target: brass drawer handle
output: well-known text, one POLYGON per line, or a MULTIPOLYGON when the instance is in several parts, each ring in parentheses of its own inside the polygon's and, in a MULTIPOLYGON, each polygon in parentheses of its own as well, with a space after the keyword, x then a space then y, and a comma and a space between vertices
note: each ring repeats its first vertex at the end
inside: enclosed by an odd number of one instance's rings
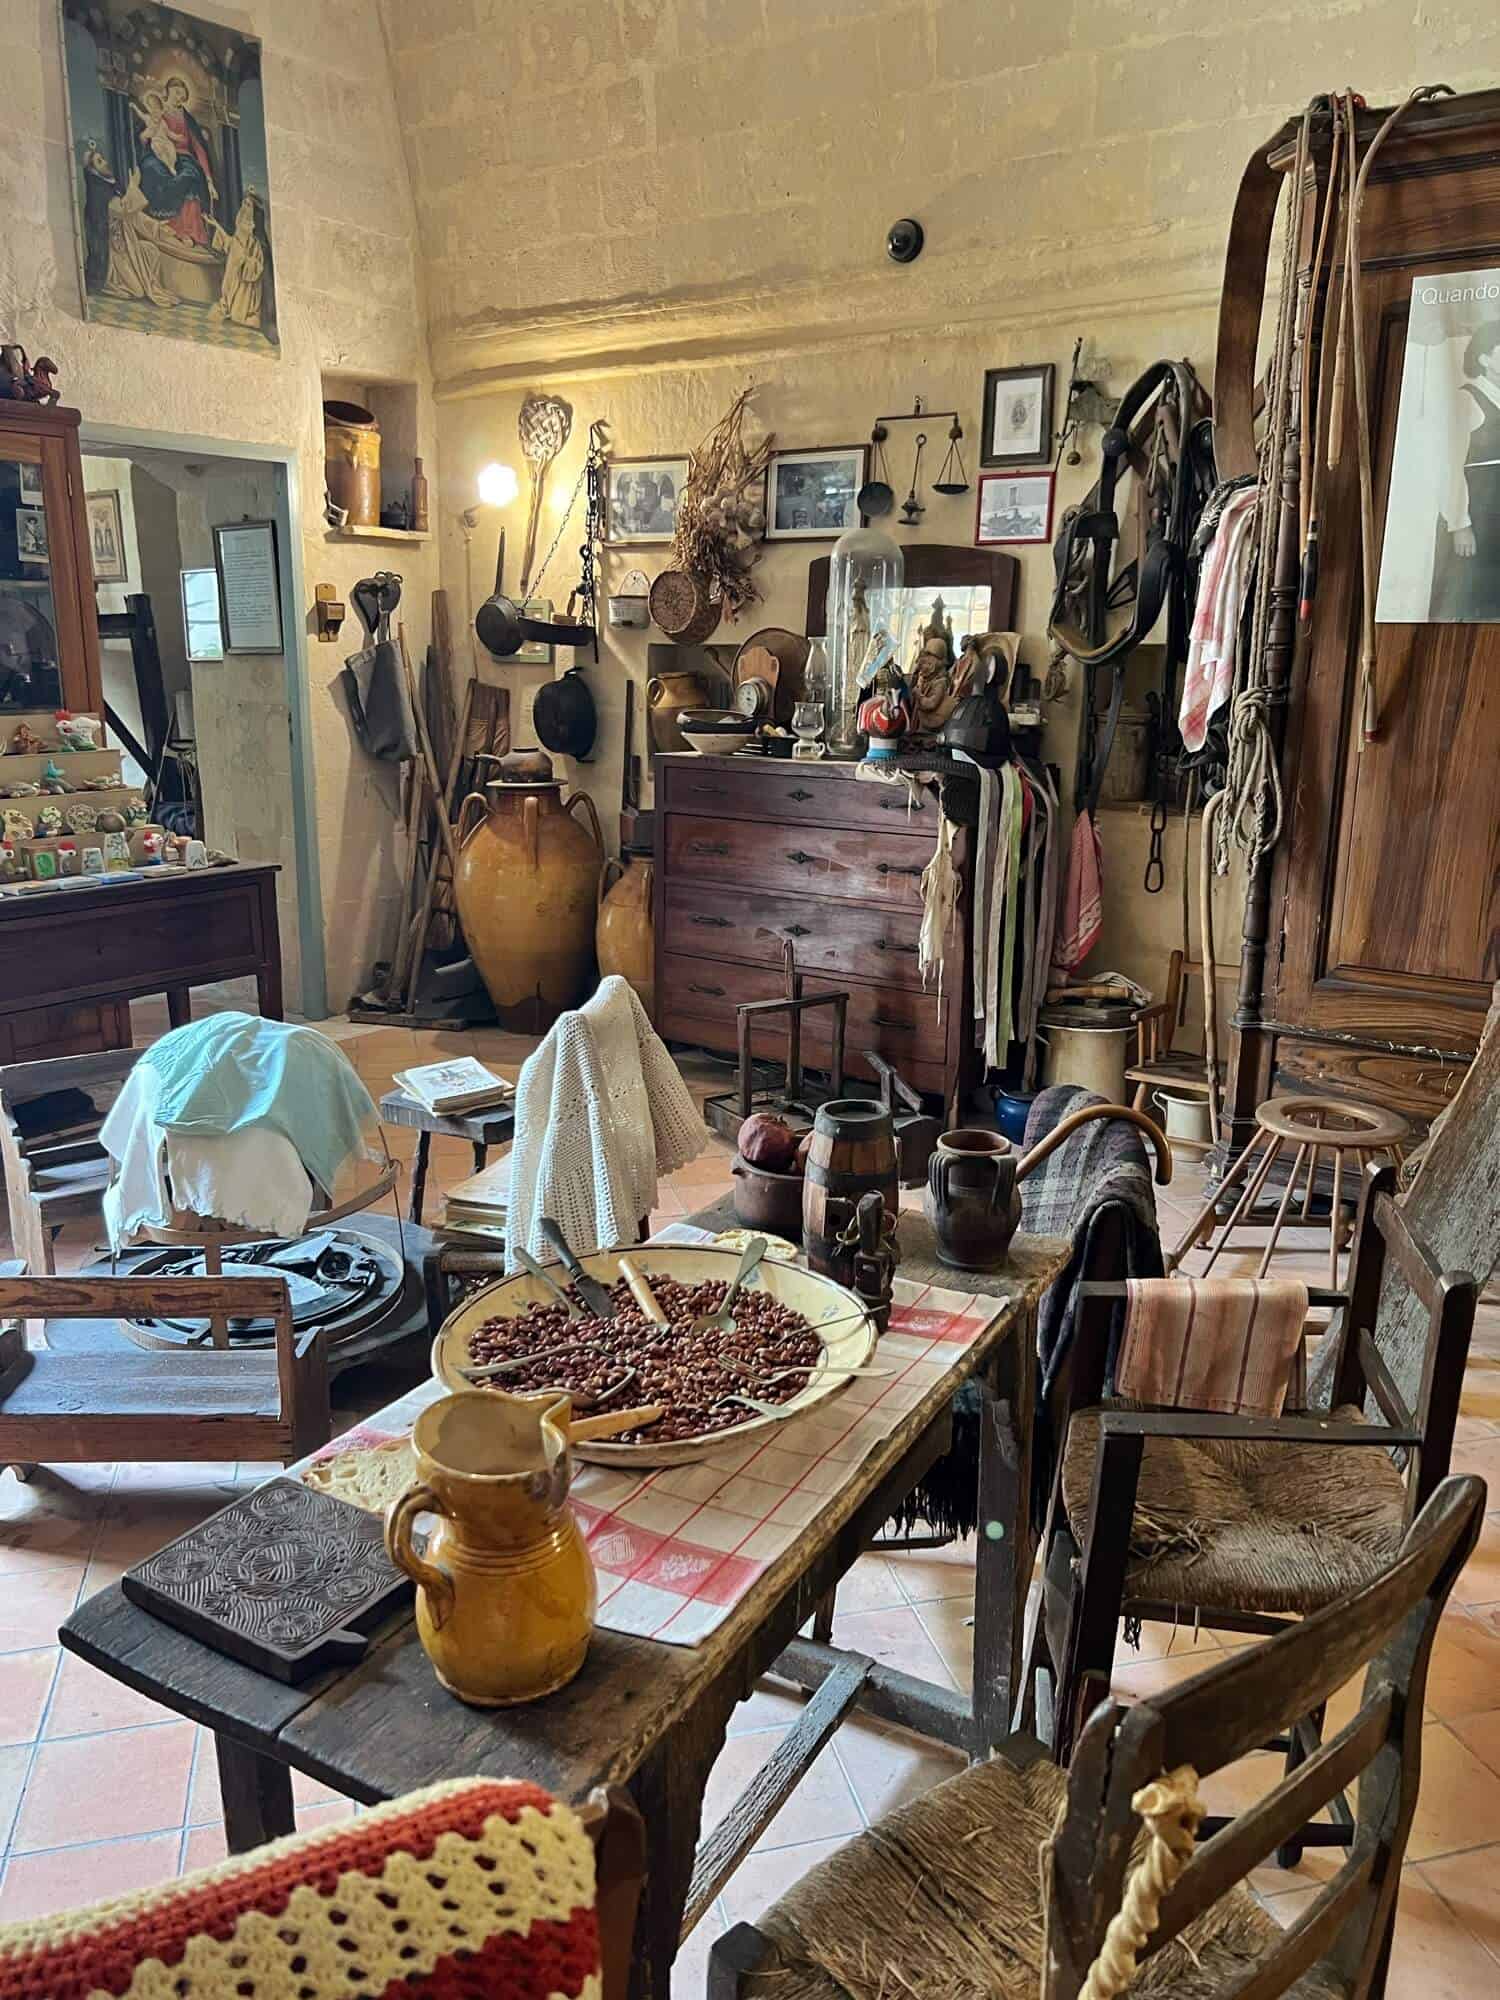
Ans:
POLYGON ((813 798, 814 793, 800 787, 791 791, 788 796, 795 802, 805 802, 813 798))
POLYGON ((700 840, 688 843, 688 851, 695 854, 725 856, 729 854, 730 848, 728 841, 713 842, 700 840))
POLYGON ((876 866, 876 872, 883 877, 895 875, 916 878, 920 878, 924 872, 924 868, 920 866, 898 866, 894 864, 881 863, 876 866))
POLYGON ((789 851, 786 858, 798 865, 809 865, 819 860, 819 856, 804 851, 800 850, 789 851))
POLYGON ((877 1028, 893 1030, 907 1033, 916 1032, 916 1024, 878 1013, 871 1018, 871 1024, 877 1028))
POLYGON ((785 927, 784 935, 791 938, 800 938, 810 934, 809 928, 798 924, 792 924, 785 927))
POLYGON ((726 989, 721 986, 690 982, 688 990, 694 993, 716 997, 724 997, 726 989))
POLYGON ((690 920, 692 924, 703 927, 715 927, 724 928, 731 927, 731 920, 721 916, 712 915, 694 914, 690 920))
POLYGON ((919 946, 898 944, 883 937, 875 940, 875 948, 883 952, 888 951, 902 955, 919 956, 919 946))

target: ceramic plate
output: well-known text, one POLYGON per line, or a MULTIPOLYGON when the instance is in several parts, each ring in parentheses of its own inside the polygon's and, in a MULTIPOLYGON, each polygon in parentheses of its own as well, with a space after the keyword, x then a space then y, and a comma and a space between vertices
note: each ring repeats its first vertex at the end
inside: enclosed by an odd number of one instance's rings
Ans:
MULTIPOLYGON (((747 1421, 699 1440, 677 1440, 659 1445, 602 1441, 574 1446, 577 1457, 591 1462, 643 1468, 693 1462, 722 1445, 762 1433, 839 1391, 848 1379, 848 1371, 866 1364, 875 1346, 875 1329, 858 1297, 819 1273, 766 1259, 752 1283, 804 1315, 823 1340, 829 1366, 772 1417, 747 1412, 747 1421)), ((470 1294, 449 1316, 432 1343, 433 1375, 450 1391, 472 1387, 458 1371, 470 1363, 469 1337, 486 1319, 518 1316, 533 1305, 553 1302, 545 1286, 524 1272, 470 1294)), ((730 1280, 738 1263, 738 1251, 708 1246, 662 1244, 598 1251, 580 1260, 586 1272, 611 1285, 618 1277, 620 1255, 632 1257, 651 1276, 658 1273, 690 1284, 716 1278, 730 1280)))

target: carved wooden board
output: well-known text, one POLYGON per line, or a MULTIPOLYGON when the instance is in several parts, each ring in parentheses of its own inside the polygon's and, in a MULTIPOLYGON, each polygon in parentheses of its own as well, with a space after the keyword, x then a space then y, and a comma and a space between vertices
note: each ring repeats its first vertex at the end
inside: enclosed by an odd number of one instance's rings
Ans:
POLYGON ((381 1518, 290 1479, 274 1479, 219 1512, 123 1575, 122 1590, 132 1602, 208 1645, 281 1680, 294 1684, 334 1664, 351 1665, 364 1656, 368 1634, 395 1609, 412 1585, 385 1556, 381 1518))

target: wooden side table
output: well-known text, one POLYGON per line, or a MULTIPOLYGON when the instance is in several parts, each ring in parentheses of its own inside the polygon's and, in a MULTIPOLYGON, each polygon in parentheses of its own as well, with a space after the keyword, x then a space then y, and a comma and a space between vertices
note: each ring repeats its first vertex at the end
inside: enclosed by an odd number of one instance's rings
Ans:
POLYGON ((428 1111, 419 1101, 400 1089, 392 1089, 379 1100, 379 1113, 383 1122, 415 1129, 419 1134, 412 1172, 407 1218, 416 1224, 421 1222, 431 1142, 433 1135, 450 1136, 467 1140, 472 1146, 475 1172, 484 1168, 490 1147, 511 1142, 514 1136, 515 1116, 510 1106, 491 1107, 465 1115, 445 1115, 428 1111))

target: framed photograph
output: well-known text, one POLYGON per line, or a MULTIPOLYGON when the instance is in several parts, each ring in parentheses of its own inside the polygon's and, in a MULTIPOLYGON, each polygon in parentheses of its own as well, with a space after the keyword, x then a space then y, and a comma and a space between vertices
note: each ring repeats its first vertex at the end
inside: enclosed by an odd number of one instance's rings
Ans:
POLYGON ((1030 474, 981 473, 978 482, 976 545, 1045 544, 1051 540, 1054 475, 1049 471, 1030 474))
POLYGON ((44 498, 43 475, 40 463, 18 461, 20 499, 24 503, 42 505, 44 498))
POLYGON ((766 540, 834 539, 861 521, 856 498, 867 477, 868 445, 775 452, 769 461, 766 540))
POLYGON ((128 579, 120 497, 116 489, 103 492, 87 493, 85 497, 94 579, 96 583, 123 583, 128 579))
POLYGON ((17 554, 21 563, 48 565, 50 557, 46 513, 42 506, 22 506, 15 509, 15 526, 17 554))
POLYGON ((611 543, 668 543, 673 539, 677 506, 688 477, 687 457, 647 459, 612 459, 607 466, 605 505, 606 540, 611 543))
POLYGON ((1050 461, 1053 447, 1054 368, 1052 364, 987 370, 984 380, 981 467, 1033 465, 1050 461))
POLYGON ((165 4, 142 9, 137 0, 62 0, 64 66, 75 227, 85 317, 108 324, 274 358, 279 351, 261 45, 253 35, 165 4))
POLYGON ((1415 276, 1412 284, 1375 613, 1378 623, 1500 623, 1500 293, 1500 267, 1415 276))
POLYGON ((212 528, 219 589, 223 643, 226 654, 283 652, 279 568, 274 521, 268 519, 243 521, 212 528))

